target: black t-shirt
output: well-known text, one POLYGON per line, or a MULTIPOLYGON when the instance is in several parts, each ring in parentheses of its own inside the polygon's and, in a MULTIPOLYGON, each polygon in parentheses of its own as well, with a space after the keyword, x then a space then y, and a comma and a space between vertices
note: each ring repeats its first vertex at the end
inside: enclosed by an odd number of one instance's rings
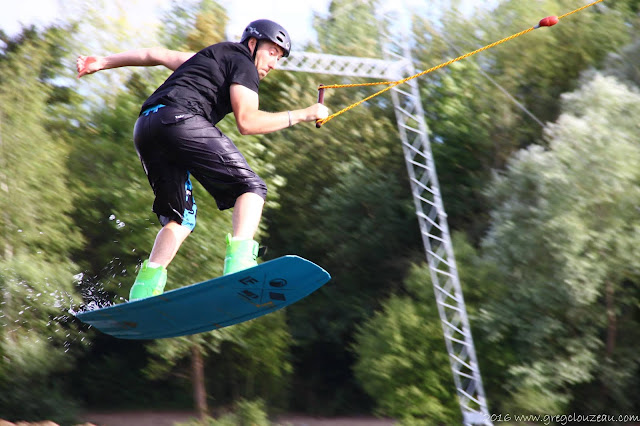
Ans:
POLYGON ((230 90, 231 84, 236 83, 244 86, 258 93, 259 83, 259 76, 249 49, 243 44, 231 42, 224 42, 209 46, 197 53, 178 68, 173 73, 147 100, 143 105, 141 111, 158 104, 170 105, 182 108, 189 112, 204 116, 214 125, 232 111, 230 100, 230 90))

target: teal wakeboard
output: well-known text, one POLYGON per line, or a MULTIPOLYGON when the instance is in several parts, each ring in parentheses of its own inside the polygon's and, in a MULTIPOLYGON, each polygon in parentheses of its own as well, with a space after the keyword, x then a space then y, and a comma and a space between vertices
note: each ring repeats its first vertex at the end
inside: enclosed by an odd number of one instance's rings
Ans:
POLYGON ((283 308, 305 297, 329 281, 331 277, 326 271, 317 265, 301 257, 289 255, 265 262, 255 267, 199 283, 169 291, 157 296, 141 299, 75 314, 77 318, 105 333, 121 339, 156 339, 195 334, 221 328, 249 320, 283 308))

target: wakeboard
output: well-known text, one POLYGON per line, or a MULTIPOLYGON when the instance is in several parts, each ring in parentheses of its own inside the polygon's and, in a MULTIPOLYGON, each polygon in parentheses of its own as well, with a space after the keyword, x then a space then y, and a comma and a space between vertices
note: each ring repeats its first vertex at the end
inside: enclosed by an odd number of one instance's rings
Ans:
POLYGON ((158 339, 195 334, 221 328, 246 321, 272 312, 294 303, 305 297, 329 281, 331 277, 325 270, 312 262, 298 256, 288 255, 259 264, 255 267, 199 283, 168 291, 160 295, 105 307, 99 309, 75 313, 77 318, 105 333, 121 339, 158 339))

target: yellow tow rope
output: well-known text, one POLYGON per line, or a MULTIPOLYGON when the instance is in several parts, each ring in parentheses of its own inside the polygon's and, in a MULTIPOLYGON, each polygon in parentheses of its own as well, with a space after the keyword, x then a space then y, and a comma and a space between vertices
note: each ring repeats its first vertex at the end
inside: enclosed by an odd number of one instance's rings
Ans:
POLYGON ((316 127, 319 127, 332 119, 381 94, 401 84, 439 69, 483 51, 491 48, 525 34, 543 26, 553 26, 561 19, 590 7, 605 0, 598 0, 558 17, 556 16, 550 16, 542 19, 537 25, 485 46, 433 67, 414 75, 397 81, 376 82, 368 83, 350 84, 320 85, 318 88, 319 93, 318 98, 318 102, 323 103, 324 99, 324 89, 330 89, 383 85, 389 86, 335 113, 322 120, 316 120, 316 127))

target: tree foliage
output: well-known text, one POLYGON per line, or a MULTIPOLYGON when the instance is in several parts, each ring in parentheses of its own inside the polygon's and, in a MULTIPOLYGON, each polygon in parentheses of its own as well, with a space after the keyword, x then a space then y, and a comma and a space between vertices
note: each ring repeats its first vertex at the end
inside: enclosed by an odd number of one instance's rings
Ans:
POLYGON ((549 125, 545 133, 547 149, 537 145, 522 151, 510 162, 505 174, 496 178, 488 195, 496 207, 492 212, 491 231, 484 241, 487 257, 499 266, 505 287, 503 297, 490 303, 484 326, 495 343, 509 342, 519 360, 510 367, 511 404, 520 409, 542 408, 559 413, 573 406, 608 411, 627 410, 636 403, 624 397, 624 388, 632 389, 638 372, 638 357, 628 357, 627 340, 618 338, 620 329, 633 333, 638 306, 638 262, 636 254, 640 227, 633 207, 640 203, 638 185, 640 177, 636 165, 640 158, 635 117, 640 107, 640 93, 612 79, 596 75, 575 92, 563 96, 563 112, 556 123, 549 125), (576 389, 598 382, 602 385, 603 393, 577 396, 576 389))
MULTIPOLYGON (((268 136, 268 146, 274 155, 275 171, 282 180, 278 203, 267 207, 265 217, 269 230, 268 244, 276 255, 295 253, 317 262, 332 274, 333 280, 309 299, 288 308, 289 322, 294 340, 296 387, 309 389, 294 404, 310 409, 338 414, 353 405, 366 407, 369 403, 351 374, 353 355, 348 349, 357 323, 364 320, 396 286, 404 274, 405 256, 418 241, 415 231, 416 222, 410 207, 410 195, 399 141, 388 99, 354 109, 318 130, 302 125, 268 136)), ((375 15, 372 3, 333 2, 327 17, 316 16, 321 51, 333 54, 371 56, 376 25, 371 21, 375 15), (364 17, 355 30, 349 11, 364 17)), ((308 106, 315 102, 317 82, 335 82, 336 76, 298 75, 283 75, 276 73, 261 83, 261 107, 267 110, 284 110, 308 106)), ((373 91, 366 89, 330 90, 325 99, 331 110, 336 110, 373 91)))
MULTIPOLYGON (((157 67, 113 70, 77 80, 71 78, 75 54, 101 54, 158 44, 148 31, 142 43, 123 19, 103 19, 104 3, 68 2, 84 11, 82 23, 68 28, 26 29, 14 39, 1 35, 0 62, 0 415, 71 422, 73 405, 136 409, 135 404, 187 407, 202 388, 188 389, 190 382, 206 384, 205 401, 217 407, 247 399, 262 403, 244 403, 225 421, 265 421, 264 406, 323 414, 374 411, 400 418, 407 424, 460 422, 426 267, 411 266, 424 257, 391 102, 385 95, 352 110, 318 129, 306 123, 265 136, 239 136, 231 115, 218 126, 233 139, 270 188, 258 239, 269 246, 269 257, 295 253, 321 264, 334 279, 309 297, 279 313, 219 331, 150 343, 117 341, 69 321, 65 311, 83 301, 103 304, 123 301, 160 225, 151 210, 153 196, 132 144, 132 130, 142 102, 170 73, 157 67), (200 364, 202 377, 191 375, 200 364)), ((454 247, 488 399, 494 412, 634 412, 638 381, 638 221, 637 64, 637 0, 618 0, 602 4, 419 79, 443 199, 454 235, 454 247)), ((453 10, 435 17, 413 16, 415 68, 424 69, 536 24, 541 17, 575 9, 575 0, 503 1, 489 12, 482 6, 469 18, 453 10)), ((195 195, 199 208, 198 225, 170 267, 168 290, 222 274, 225 235, 230 229, 230 212, 219 213, 212 198, 195 182, 195 195)), ((319 41, 305 48, 331 54, 380 58, 379 29, 379 2, 333 1, 327 13, 313 18, 319 41)), ((228 17, 221 4, 207 0, 176 3, 165 17, 159 41, 169 48, 194 51, 224 38, 228 17)), ((274 71, 260 85, 260 108, 267 111, 286 111, 314 104, 319 83, 362 82, 366 79, 274 71)), ((326 103, 333 112, 374 92, 361 87, 326 91, 326 103)))
POLYGON ((225 8, 217 2, 212 0, 192 0, 188 2, 177 3, 164 15, 160 37, 162 45, 175 50, 198 51, 212 44, 228 40, 225 34, 228 18, 225 8))
POLYGON ((54 127, 51 116, 55 115, 63 88, 57 88, 53 82, 68 31, 54 28, 42 34, 32 29, 25 29, 17 39, 10 41, 0 59, 0 302, 0 411, 9 417, 70 419, 74 402, 61 396, 66 383, 58 375, 73 368, 75 350, 67 352, 72 342, 77 339, 77 331, 67 320, 66 312, 76 301, 71 278, 76 269, 69 253, 83 241, 71 219, 76 197, 67 180, 69 173, 65 161, 70 148, 63 139, 50 130, 54 127), (43 383, 42 387, 34 389, 32 383, 43 383))
POLYGON ((449 368, 448 358, 445 349, 430 278, 428 265, 414 266, 406 280, 408 295, 395 295, 384 302, 381 310, 358 328, 354 348, 359 358, 353 370, 364 388, 376 401, 379 414, 410 422, 419 420, 419 424, 432 425, 448 423, 457 423, 461 421, 449 368))
MULTIPOLYGON (((489 181, 492 169, 501 169, 514 152, 535 142, 542 136, 542 123, 555 120, 559 113, 559 95, 575 88, 581 72, 601 64, 608 54, 629 42, 632 32, 628 24, 630 17, 614 8, 607 13, 600 13, 596 7, 566 17, 553 27, 539 29, 485 51, 427 76, 421 85, 427 118, 435 142, 433 149, 449 219, 453 228, 464 230, 477 242, 485 231, 488 204, 482 196, 482 189, 489 181)), ((433 22, 427 19, 418 20, 416 27, 417 38, 429 42, 417 44, 415 52, 423 70, 528 28, 550 14, 560 15, 576 8, 575 1, 547 0, 532 3, 505 0, 492 10, 479 10, 478 14, 467 20, 454 10, 446 14, 442 22, 433 22)))

